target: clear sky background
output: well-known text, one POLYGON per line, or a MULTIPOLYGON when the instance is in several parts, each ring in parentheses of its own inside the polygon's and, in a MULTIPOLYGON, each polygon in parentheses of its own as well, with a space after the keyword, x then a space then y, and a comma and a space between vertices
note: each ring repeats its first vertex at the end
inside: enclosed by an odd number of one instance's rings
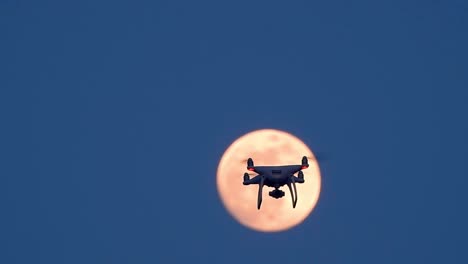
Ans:
POLYGON ((0 109, 2 114, 0 154, 0 263, 133 263, 362 263, 468 263, 467 193, 468 121, 468 1, 168 1, 25 1, 3 0, 0 4, 0 109), (321 164, 323 183, 320 199, 314 212, 303 224, 287 232, 272 234, 259 233, 240 226, 226 211, 218 198, 215 175, 219 158, 232 141, 247 132, 261 128, 275 128, 290 132, 304 140, 314 151, 326 153, 327 161, 321 164))

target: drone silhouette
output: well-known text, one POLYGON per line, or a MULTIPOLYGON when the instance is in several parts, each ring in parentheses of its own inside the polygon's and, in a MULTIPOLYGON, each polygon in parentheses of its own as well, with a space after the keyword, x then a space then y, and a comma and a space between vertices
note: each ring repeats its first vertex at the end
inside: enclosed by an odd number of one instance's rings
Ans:
POLYGON ((287 185, 291 194, 293 208, 296 208, 297 198, 297 194, 296 183, 304 183, 304 175, 302 170, 309 167, 307 156, 302 157, 302 164, 300 165, 267 166, 255 166, 251 157, 247 161, 247 170, 257 173, 257 175, 251 179, 249 173, 244 173, 244 178, 243 185, 257 184, 259 185, 257 205, 257 209, 260 209, 262 201, 262 191, 264 186, 272 187, 276 188, 268 193, 273 198, 279 199, 285 195, 284 191, 278 189, 282 186, 287 185), (293 175, 298 172, 297 176, 293 175))

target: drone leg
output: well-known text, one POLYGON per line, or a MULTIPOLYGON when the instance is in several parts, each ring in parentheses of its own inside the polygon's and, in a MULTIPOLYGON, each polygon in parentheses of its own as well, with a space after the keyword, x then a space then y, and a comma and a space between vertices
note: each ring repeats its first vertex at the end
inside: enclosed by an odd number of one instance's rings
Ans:
POLYGON ((287 185, 289 189, 290 192, 293 205, 294 208, 294 195, 291 185, 292 184, 288 182, 287 185))
POLYGON ((293 208, 295 208, 295 205, 296 207, 298 197, 296 185, 294 177, 290 178, 292 179, 292 183, 295 195, 295 199, 293 204, 293 208))
POLYGON ((260 209, 262 201, 262 191, 264 184, 264 178, 265 177, 261 176, 260 183, 259 183, 258 200, 257 205, 257 209, 260 209))
POLYGON ((297 201, 297 191, 294 176, 291 177, 291 182, 288 182, 287 185, 291 194, 292 201, 293 205, 293 208, 295 208, 297 201), (292 184, 293 188, 291 186, 292 184))

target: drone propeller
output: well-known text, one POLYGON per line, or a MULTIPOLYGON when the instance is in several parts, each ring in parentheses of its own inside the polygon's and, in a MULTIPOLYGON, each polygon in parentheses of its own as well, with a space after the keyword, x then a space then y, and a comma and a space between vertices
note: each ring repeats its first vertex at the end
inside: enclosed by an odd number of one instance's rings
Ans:
MULTIPOLYGON (((328 160, 328 158, 327 158, 325 154, 325 156, 317 154, 318 155, 312 156, 306 156, 309 161, 315 161, 319 162, 320 160, 320 162, 328 160)), ((247 163, 248 159, 244 159, 240 161, 240 163, 245 164, 247 163)))
POLYGON ((318 162, 320 161, 321 162, 328 160, 328 159, 327 155, 321 152, 317 153, 315 153, 314 156, 306 156, 308 160, 314 160, 318 162))

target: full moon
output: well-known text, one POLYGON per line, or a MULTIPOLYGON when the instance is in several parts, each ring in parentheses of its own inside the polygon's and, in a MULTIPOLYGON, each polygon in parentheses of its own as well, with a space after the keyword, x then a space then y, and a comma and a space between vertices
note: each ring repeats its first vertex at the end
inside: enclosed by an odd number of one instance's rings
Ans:
POLYGON ((262 129, 245 134, 233 142, 224 153, 220 160, 217 171, 217 189, 223 203, 228 212, 241 224, 256 231, 267 232, 277 232, 289 229, 303 222, 313 210, 318 200, 321 187, 320 169, 313 153, 305 143, 295 136, 283 131, 271 129, 262 129), (302 156, 308 156, 310 168, 303 170, 305 182, 297 185, 298 200, 296 208, 292 208, 292 199, 287 186, 282 186, 281 190, 285 191, 285 196, 279 199, 275 199, 268 194, 273 188, 265 186, 263 190, 263 202, 261 208, 257 210, 258 185, 243 185, 243 176, 246 171, 246 161, 249 157, 253 159, 255 166, 268 166, 301 164, 302 156))

